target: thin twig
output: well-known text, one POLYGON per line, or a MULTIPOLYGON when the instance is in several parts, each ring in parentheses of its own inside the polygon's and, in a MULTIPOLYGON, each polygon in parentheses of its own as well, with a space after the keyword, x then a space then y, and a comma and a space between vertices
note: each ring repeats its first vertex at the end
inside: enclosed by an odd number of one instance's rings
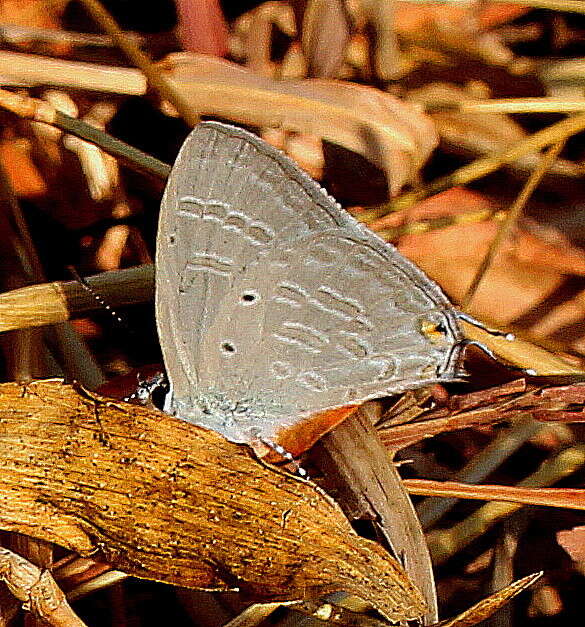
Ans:
MULTIPOLYGON (((456 186, 464 185, 481 178, 497 170, 504 165, 514 162, 524 155, 545 148, 585 129, 585 112, 551 125, 527 137, 505 150, 476 160, 456 170, 448 175, 435 180, 415 191, 400 195, 387 204, 385 208, 387 213, 408 208, 428 197, 456 186)), ((379 207, 375 209, 377 218, 382 213, 379 207)), ((364 218, 368 213, 364 213, 364 218)))
MULTIPOLYGON (((467 518, 448 529, 430 532, 427 537, 434 564, 442 564, 473 541, 487 532, 493 525, 521 508, 524 504, 498 501, 493 501, 486 504, 467 518)), ((555 456, 544 461, 537 471, 519 483, 517 487, 539 487, 551 485, 570 475, 582 467, 585 462, 585 445, 577 445, 566 449, 555 456)))
MULTIPOLYGON (((24 42, 36 41, 37 42, 56 42, 61 43, 66 42, 77 46, 110 47, 115 46, 111 36, 89 33, 84 33, 29 26, 25 26, 10 24, 2 24, 0 27, 0 39, 12 43, 18 44, 24 42)), ((135 45, 144 44, 146 38, 138 33, 126 32, 125 36, 137 44, 135 45)))
POLYGON ((508 238, 516 224, 526 204, 546 172, 558 156, 565 144, 567 138, 564 138, 549 149, 532 173, 507 213, 505 220, 501 223, 495 236, 460 304, 462 311, 468 311, 472 300, 478 290, 479 286, 502 243, 508 238))
POLYGON ((582 0, 506 0, 510 4, 515 4, 524 5, 528 7, 545 9, 564 12, 571 12, 585 14, 585 7, 582 0))
POLYGON ((405 479, 404 484, 409 494, 437 497, 449 497, 457 499, 465 499, 484 500, 504 502, 579 510, 585 510, 585 488, 536 488, 494 485, 477 485, 452 481, 442 481, 418 479, 405 479))
MULTIPOLYGON (((461 214, 411 221, 397 226, 380 229, 376 224, 369 225, 380 237, 388 241, 394 241, 405 235, 427 233, 443 229, 452 226, 474 224, 493 220, 499 222, 505 219, 506 212, 495 209, 482 209, 480 210, 461 214)), ((361 215, 357 214, 355 217, 359 220, 361 215)))
POLYGON ((585 99, 565 99, 545 97, 539 98, 519 98, 497 99, 461 101, 439 99, 425 104, 425 112, 430 113, 446 112, 475 113, 504 113, 508 114, 523 113, 572 113, 585 111, 585 99))
MULTIPOLYGON (((507 4, 515 4, 530 7, 564 12, 585 13, 585 7, 582 0, 507 0, 507 4)), ((411 0, 415 3, 420 4, 445 4, 466 5, 470 4, 468 0, 411 0)))
POLYGON ((56 111, 54 125, 60 129, 96 145, 112 156, 119 158, 126 162, 133 164, 137 169, 151 173, 161 179, 166 180, 170 174, 171 166, 137 149, 89 124, 60 112, 56 111))
POLYGON ((96 21, 112 38, 132 62, 143 72, 151 86, 157 91, 161 98, 170 102, 175 109, 188 125, 195 126, 199 121, 199 117, 189 104, 175 88, 171 82, 165 78, 146 54, 140 50, 133 40, 127 37, 110 14, 98 0, 81 0, 83 5, 96 21))

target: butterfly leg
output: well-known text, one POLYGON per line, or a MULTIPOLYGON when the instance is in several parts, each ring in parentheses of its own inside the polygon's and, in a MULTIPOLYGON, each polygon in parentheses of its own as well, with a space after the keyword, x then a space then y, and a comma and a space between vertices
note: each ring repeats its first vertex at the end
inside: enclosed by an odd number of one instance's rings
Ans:
POLYGON ((286 461, 293 466, 295 473, 301 478, 306 480, 310 480, 309 474, 305 469, 301 467, 290 452, 280 445, 271 441, 262 438, 260 441, 269 448, 281 456, 286 461))

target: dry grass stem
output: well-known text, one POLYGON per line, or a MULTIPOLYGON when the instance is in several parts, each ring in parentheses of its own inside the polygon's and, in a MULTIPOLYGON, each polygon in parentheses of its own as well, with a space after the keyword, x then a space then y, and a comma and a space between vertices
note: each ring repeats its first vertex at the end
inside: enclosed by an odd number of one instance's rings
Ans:
POLYGON ((79 619, 68 604, 64 594, 59 588, 49 571, 40 569, 29 561, 4 547, 0 547, 0 577, 8 587, 12 594, 22 603, 24 608, 53 627, 85 627, 85 623, 79 619))
POLYGON ((139 150, 113 137, 102 130, 57 110, 47 101, 25 96, 0 89, 0 107, 22 118, 45 123, 94 144, 109 154, 118 158, 138 170, 166 180, 170 172, 170 166, 139 150))
POLYGON ((517 4, 535 8, 545 9, 554 11, 567 12, 571 12, 585 14, 585 7, 581 1, 582 0, 506 0, 511 4, 517 4))
MULTIPOLYGON (((440 405, 430 409, 424 406, 429 396, 422 396, 422 406, 418 407, 414 398, 406 413, 411 422, 402 422, 400 413, 404 410, 404 403, 397 402, 398 417, 394 413, 394 409, 379 425, 379 435, 385 446, 394 451, 441 433, 499 423, 503 421, 518 424, 535 419, 547 422, 557 420, 561 422, 582 421, 584 416, 585 400, 585 385, 581 382, 575 382, 568 385, 536 385, 523 379, 519 379, 499 386, 465 394, 450 396, 447 407, 440 405)), ((479 469, 468 474, 473 478, 474 473, 481 474, 479 469)), ((473 463, 469 462, 469 468, 473 468, 473 463)), ((496 461, 502 462, 501 456, 496 461)))
POLYGON ((454 497, 460 499, 470 499, 509 502, 525 505, 534 505, 581 510, 585 510, 585 489, 543 488, 523 488, 511 486, 485 485, 473 485, 452 481, 438 481, 419 479, 405 479, 404 483, 410 494, 426 496, 443 497, 454 497))
MULTIPOLYGON (((494 501, 485 505, 464 520, 448 529, 437 531, 431 531, 427 536, 430 551, 435 564, 442 564, 485 533, 494 525, 524 506, 523 503, 494 501)), ((517 487, 524 488, 528 487, 533 488, 551 485, 570 475, 582 467, 585 462, 585 445, 577 445, 568 448, 543 462, 537 471, 519 483, 517 487)))
MULTIPOLYGON (((78 281, 69 281, 38 284, 21 288, 0 294, 0 332, 17 329, 60 323, 101 307, 92 295, 88 293, 78 281)), ((154 289, 154 267, 146 264, 138 267, 102 273, 85 279, 90 286, 109 304, 114 307, 151 301, 154 289)))
POLYGON ((531 113, 577 113, 585 110, 585 100, 576 100, 547 97, 539 98, 524 98, 490 99, 483 101, 439 101, 425 105, 425 110, 429 113, 448 111, 457 111, 463 113, 504 113, 508 114, 531 113))
POLYGON ((441 622, 435 627, 469 627, 479 624, 487 619, 506 604, 514 597, 540 579, 543 573, 539 572, 527 576, 510 584, 504 588, 489 596, 475 604, 472 607, 453 618, 441 622))
POLYGON ((566 139, 562 139, 548 150, 536 168, 532 173, 507 213, 504 221, 500 223, 496 236, 491 243, 487 252, 482 260, 478 269, 460 304, 462 311, 469 311, 471 302, 479 286, 494 258, 504 241, 509 237, 517 223, 526 204, 546 172, 557 158, 565 144, 566 139))

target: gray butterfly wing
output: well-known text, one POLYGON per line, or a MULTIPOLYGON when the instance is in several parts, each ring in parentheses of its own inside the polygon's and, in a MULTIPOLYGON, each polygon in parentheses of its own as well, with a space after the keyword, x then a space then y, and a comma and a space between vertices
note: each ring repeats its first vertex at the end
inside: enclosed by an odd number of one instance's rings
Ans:
POLYGON ((186 140, 171 174, 161 208, 156 263, 156 305, 160 342, 173 393, 169 409, 181 418, 215 429, 233 441, 247 442, 257 437, 271 438, 281 428, 315 412, 437 381, 456 379, 461 336, 455 312, 440 288, 395 250, 359 224, 283 154, 243 130, 217 123, 201 123, 186 140))

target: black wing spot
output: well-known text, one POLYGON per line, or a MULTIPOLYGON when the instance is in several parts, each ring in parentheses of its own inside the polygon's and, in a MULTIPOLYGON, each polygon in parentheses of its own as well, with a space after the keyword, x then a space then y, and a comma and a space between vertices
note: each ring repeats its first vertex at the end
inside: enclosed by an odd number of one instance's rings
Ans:
POLYGON ((243 302, 248 303, 252 303, 256 301, 258 297, 254 292, 246 292, 242 294, 241 299, 243 302))

